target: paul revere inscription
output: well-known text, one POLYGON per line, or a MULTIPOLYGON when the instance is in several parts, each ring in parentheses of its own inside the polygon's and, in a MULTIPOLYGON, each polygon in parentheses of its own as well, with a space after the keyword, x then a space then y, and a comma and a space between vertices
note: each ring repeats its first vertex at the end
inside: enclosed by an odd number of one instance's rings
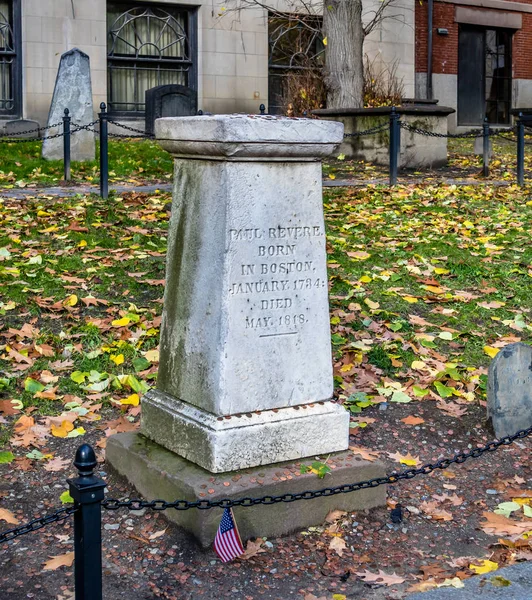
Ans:
POLYGON ((235 325, 247 331, 256 330, 259 338, 295 335, 309 322, 312 300, 316 289, 326 288, 328 282, 314 259, 317 245, 323 245, 325 237, 322 225, 301 225, 275 226, 266 228, 256 227, 241 229, 230 229, 228 237, 230 248, 234 253, 230 274, 229 297, 240 317, 235 325))

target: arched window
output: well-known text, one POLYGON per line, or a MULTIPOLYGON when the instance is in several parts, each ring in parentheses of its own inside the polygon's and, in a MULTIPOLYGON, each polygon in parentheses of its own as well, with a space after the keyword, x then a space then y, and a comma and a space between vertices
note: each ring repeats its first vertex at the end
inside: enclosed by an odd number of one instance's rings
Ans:
POLYGON ((18 0, 0 0, 0 115, 19 115, 21 104, 20 48, 20 4, 18 0))
POLYGON ((137 6, 124 11, 124 4, 110 3, 108 7, 108 66, 109 100, 110 110, 115 113, 142 113, 145 108, 145 91, 160 85, 177 84, 184 85, 195 89, 195 49, 191 39, 195 32, 195 13, 184 8, 143 6, 137 6))

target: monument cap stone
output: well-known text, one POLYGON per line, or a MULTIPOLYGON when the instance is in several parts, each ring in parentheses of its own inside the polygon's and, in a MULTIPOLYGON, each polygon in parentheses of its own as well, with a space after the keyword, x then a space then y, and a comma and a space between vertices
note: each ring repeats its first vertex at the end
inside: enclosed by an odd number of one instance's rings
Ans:
POLYGON ((515 434, 517 431, 529 428, 532 424, 532 347, 523 343, 513 343, 502 348, 490 364, 488 375, 487 404, 488 417, 490 417, 497 437, 502 437, 515 434))
POLYGON ((68 107, 72 119, 71 154, 71 161, 90 161, 95 159, 95 133, 87 130, 74 131, 76 125, 89 125, 94 119, 92 88, 89 56, 75 47, 61 56, 54 92, 48 119, 48 126, 58 124, 59 125, 48 130, 44 135, 42 153, 43 159, 54 160, 63 160, 63 137, 55 138, 51 136, 63 133, 63 124, 64 110, 68 107))
POLYGON ((217 157, 226 159, 255 158, 266 157, 272 160, 317 160, 330 155, 338 148, 343 139, 343 124, 336 122, 262 115, 215 115, 210 117, 202 116, 176 118, 166 118, 158 119, 155 124, 155 132, 161 146, 169 152, 177 156, 191 156, 217 157))

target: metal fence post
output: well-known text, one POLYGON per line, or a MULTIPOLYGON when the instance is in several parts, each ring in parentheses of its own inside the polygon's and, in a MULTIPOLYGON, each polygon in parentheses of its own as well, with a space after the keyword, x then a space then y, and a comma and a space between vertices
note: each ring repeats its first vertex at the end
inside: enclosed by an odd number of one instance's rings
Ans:
POLYGON ((490 142, 489 138, 490 128, 489 123, 487 117, 486 117, 483 124, 483 176, 488 178, 489 174, 489 160, 490 162, 489 153, 489 146, 490 142))
POLYGON ((76 600, 102 600, 102 547, 101 524, 101 503, 104 497, 105 482, 94 474, 97 463, 93 448, 87 444, 83 444, 77 449, 74 464, 79 474, 78 478, 68 480, 70 488, 70 494, 74 500, 77 510, 74 515, 75 582, 75 594, 76 600))
POLYGON ((390 167, 389 179, 390 185, 394 185, 397 183, 398 169, 398 164, 400 149, 400 115, 398 114, 395 106, 391 107, 390 120, 390 145, 389 149, 390 167))
POLYGON ((523 114, 519 112, 519 117, 517 123, 517 181, 518 185, 523 186, 524 184, 524 158, 525 154, 524 123, 522 118, 523 114))
POLYGON ((102 102, 100 106, 101 112, 99 113, 100 127, 100 196, 106 200, 108 197, 108 182, 109 170, 108 147, 108 116, 106 104, 102 102))
POLYGON ((63 123, 63 131, 64 153, 64 181, 71 181, 71 118, 69 114, 69 109, 65 108, 64 112, 63 123))

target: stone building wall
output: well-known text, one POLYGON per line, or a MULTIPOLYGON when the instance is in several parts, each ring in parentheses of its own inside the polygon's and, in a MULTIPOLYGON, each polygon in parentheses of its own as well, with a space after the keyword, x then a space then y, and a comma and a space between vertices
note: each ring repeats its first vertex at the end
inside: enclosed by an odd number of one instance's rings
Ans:
MULTIPOLYGON (((198 43, 197 70, 198 107, 214 113, 258 112, 259 104, 268 104, 268 25, 266 12, 260 8, 234 12, 226 9, 230 2, 215 0, 198 6, 198 0, 143 0, 142 4, 197 6, 197 39, 198 43)), ((75 47, 90 55, 95 110, 107 97, 107 37, 106 0, 22 0, 23 112, 21 116, 46 123, 61 54, 75 47)), ((397 0, 396 9, 402 16, 397 20, 383 22, 366 40, 365 51, 378 63, 400 62, 398 74, 403 82, 406 96, 414 93, 414 0, 397 0)), ((364 13, 366 21, 380 0, 365 0, 364 13)), ((276 0, 281 8, 290 6, 286 0, 276 0)))

